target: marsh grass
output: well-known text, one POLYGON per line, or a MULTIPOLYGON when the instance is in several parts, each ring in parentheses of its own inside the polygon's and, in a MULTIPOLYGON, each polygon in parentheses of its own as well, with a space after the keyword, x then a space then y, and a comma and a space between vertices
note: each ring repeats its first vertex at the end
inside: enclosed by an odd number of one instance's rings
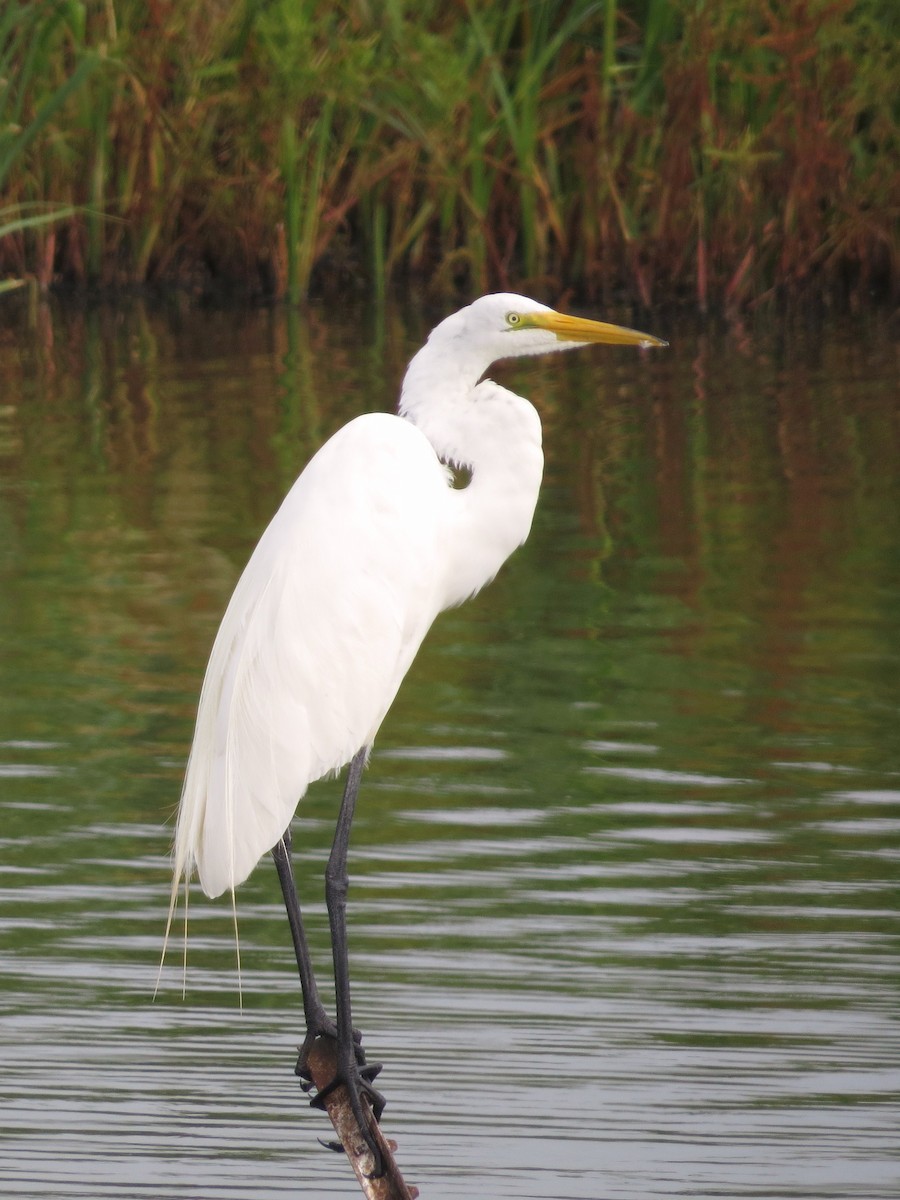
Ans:
MULTIPOLYGON (((0 245, 3 249, 7 278, 0 280, 0 293, 22 285, 31 272, 45 285, 54 269, 55 240, 53 225, 72 219, 77 211, 73 205, 45 199, 40 193, 39 160, 29 155, 35 142, 52 134, 53 123, 62 116, 68 103, 102 62, 96 53, 82 49, 73 68, 59 78, 42 74, 71 15, 62 4, 42 15, 34 5, 10 3, 0 9, 0 197, 0 245), (30 261, 24 246, 30 237, 36 250, 30 261)), ((76 36, 84 32, 75 28, 76 36)))
POLYGON ((43 4, 4 3, 0 25, 0 275, 104 286, 175 282, 199 291, 223 285, 300 300, 311 290, 362 288, 380 297, 400 278, 421 278, 434 290, 467 292, 508 285, 546 295, 573 290, 590 299, 622 295, 647 303, 679 295, 735 306, 777 295, 828 291, 850 297, 896 292, 900 276, 896 59, 898 16, 889 0, 800 0, 787 6, 756 0, 706 4, 696 0, 512 0, 508 3, 340 0, 327 6, 309 0, 82 3, 46 0, 43 4))

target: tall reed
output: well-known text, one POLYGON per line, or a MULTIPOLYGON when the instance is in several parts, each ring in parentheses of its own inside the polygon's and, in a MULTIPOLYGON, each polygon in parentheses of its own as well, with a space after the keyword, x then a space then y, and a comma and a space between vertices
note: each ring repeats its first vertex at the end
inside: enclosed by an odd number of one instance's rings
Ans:
POLYGON ((403 278, 422 278, 434 289, 466 291, 509 285, 553 295, 569 289, 594 298, 621 294, 646 303, 673 295, 736 305, 791 293, 896 294, 900 280, 896 15, 883 0, 808 0, 785 6, 762 0, 511 0, 501 5, 482 0, 388 0, 376 7, 359 0, 269 0, 199 0, 148 6, 140 0, 85 7, 61 0, 33 4, 6 3, 0 18, 0 229, 0 276, 36 275, 106 285, 172 281, 197 290, 224 285, 301 300, 311 290, 358 288, 380 297, 403 278), (49 243, 37 223, 52 213, 58 234, 49 243))
POLYGON ((52 273, 52 257, 43 252, 45 245, 42 237, 53 224, 74 218, 77 209, 71 204, 60 202, 64 197, 41 194, 39 173, 29 167, 29 151, 101 63, 100 55, 92 52, 82 53, 67 76, 55 69, 46 74, 48 66, 55 66, 61 48, 84 36, 78 7, 49 4, 45 9, 29 4, 9 3, 0 12, 0 194, 4 199, 0 207, 0 243, 5 247, 15 274, 0 281, 0 293, 22 284, 30 251, 35 249, 41 283, 52 273))

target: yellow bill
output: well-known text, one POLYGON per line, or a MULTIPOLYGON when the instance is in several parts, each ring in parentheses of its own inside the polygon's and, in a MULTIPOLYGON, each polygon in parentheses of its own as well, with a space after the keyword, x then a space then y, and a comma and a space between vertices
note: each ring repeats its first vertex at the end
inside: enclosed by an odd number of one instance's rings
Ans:
POLYGON ((597 343, 620 345, 636 345, 642 347, 667 347, 668 342, 646 333, 608 323, 552 312, 528 314, 524 319, 528 323, 554 333, 559 340, 586 344, 597 343))

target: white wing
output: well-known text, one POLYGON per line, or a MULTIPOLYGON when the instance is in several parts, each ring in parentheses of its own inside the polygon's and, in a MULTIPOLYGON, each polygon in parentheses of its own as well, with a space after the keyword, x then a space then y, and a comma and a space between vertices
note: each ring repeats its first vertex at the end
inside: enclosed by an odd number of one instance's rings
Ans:
POLYGON ((444 587, 440 552, 451 495, 447 475, 425 437, 406 420, 385 414, 370 414, 353 420, 326 443, 303 471, 257 545, 226 610, 207 667, 176 832, 175 879, 197 867, 204 892, 213 897, 240 884, 283 833, 309 783, 343 766, 358 750, 371 743, 428 628, 439 610, 444 587))

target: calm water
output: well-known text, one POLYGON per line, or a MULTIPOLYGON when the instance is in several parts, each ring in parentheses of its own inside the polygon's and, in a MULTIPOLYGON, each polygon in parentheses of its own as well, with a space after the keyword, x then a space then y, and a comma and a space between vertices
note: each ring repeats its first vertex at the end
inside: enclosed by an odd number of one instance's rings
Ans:
MULTIPOLYGON (((436 625, 383 729, 364 787, 352 856, 351 923, 356 1015, 372 1054, 384 1061, 385 1126, 423 1200, 648 1200, 653 1197, 896 1198, 900 1193, 900 888, 900 411, 896 334, 877 313, 845 323, 708 328, 663 316, 641 322, 674 343, 665 355, 603 349, 496 369, 495 375, 537 401, 545 421, 549 473, 532 538, 488 591, 436 625)), ((185 1000, 176 946, 156 1002, 150 1002, 167 906, 169 835, 202 672, 218 619, 247 554, 303 462, 328 433, 360 410, 392 407, 403 367, 432 317, 261 313, 22 313, 7 299, 0 355, 0 1191, 23 1198, 358 1196, 348 1165, 316 1143, 331 1127, 307 1107, 292 1072, 300 1028, 298 991, 273 869, 264 863, 239 893, 244 1009, 240 1013, 229 905, 193 898, 185 1000)), ((321 880, 340 785, 313 787, 294 835, 317 956, 327 972, 321 880)))

